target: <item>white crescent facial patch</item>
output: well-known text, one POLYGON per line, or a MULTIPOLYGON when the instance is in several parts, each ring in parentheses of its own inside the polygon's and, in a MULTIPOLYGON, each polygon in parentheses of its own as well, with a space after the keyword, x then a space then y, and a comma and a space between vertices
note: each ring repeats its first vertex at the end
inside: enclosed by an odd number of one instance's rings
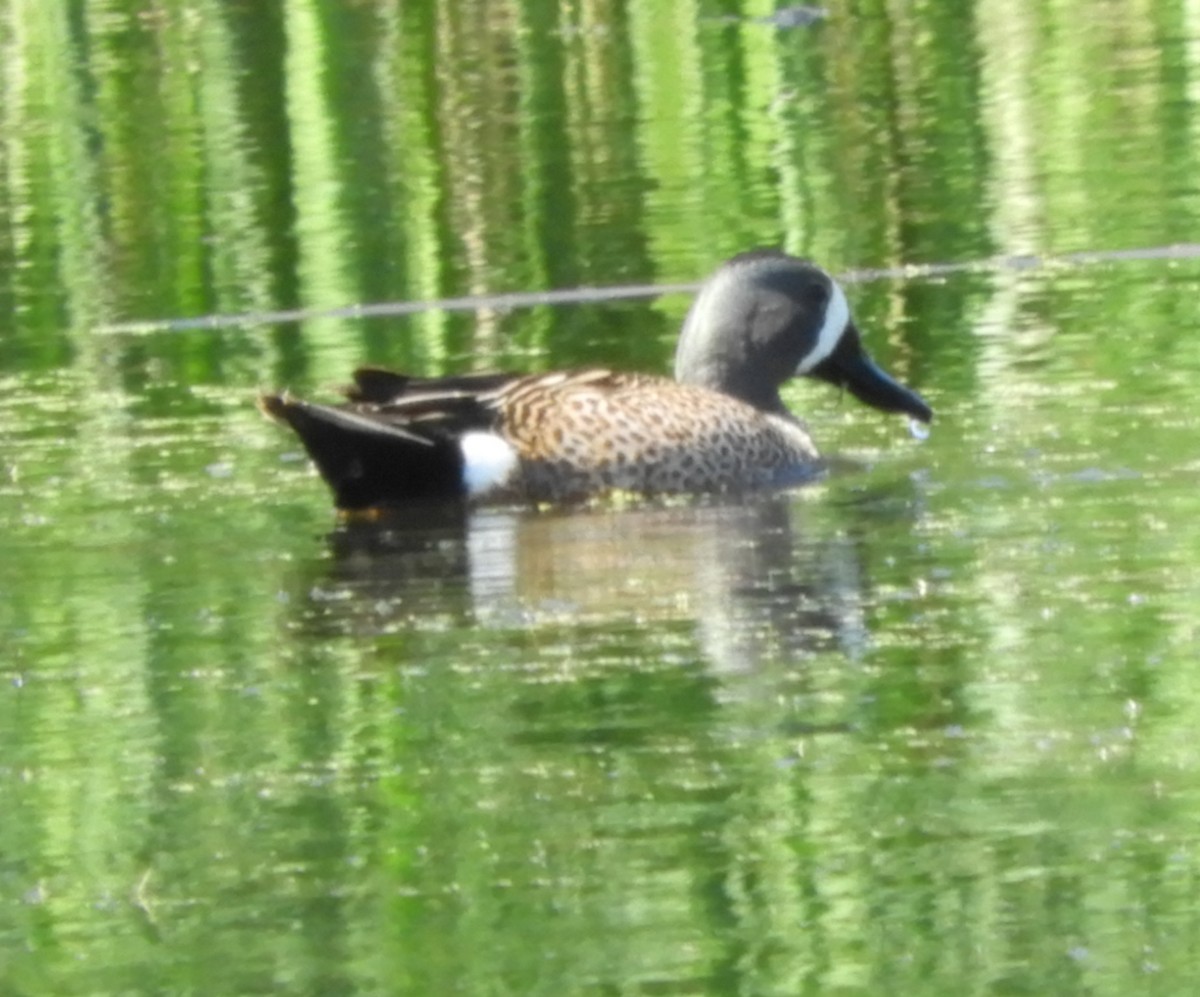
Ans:
POLYGON ((813 348, 801 361, 795 370, 797 375, 807 374, 833 352, 841 338, 850 319, 849 307, 845 296, 839 284, 830 277, 831 293, 826 309, 824 321, 818 334, 813 348))

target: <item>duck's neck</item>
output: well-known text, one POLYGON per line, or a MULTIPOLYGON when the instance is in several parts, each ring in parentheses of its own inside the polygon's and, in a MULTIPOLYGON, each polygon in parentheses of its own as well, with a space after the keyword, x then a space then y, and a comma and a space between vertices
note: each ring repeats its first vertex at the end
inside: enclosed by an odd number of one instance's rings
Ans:
POLYGON ((746 376, 743 367, 722 363, 720 357, 709 357, 706 362, 683 363, 677 358, 675 369, 676 378, 679 382, 698 386, 733 396, 761 410, 784 416, 792 417, 780 395, 777 387, 759 377, 746 376))
POLYGON ((702 288, 685 319, 676 350, 674 368, 675 380, 731 395, 761 410, 785 416, 789 414, 779 394, 778 385, 794 371, 795 364, 782 356, 773 356, 763 349, 755 334, 762 323, 757 318, 759 297, 744 268, 727 268, 716 275, 702 288))

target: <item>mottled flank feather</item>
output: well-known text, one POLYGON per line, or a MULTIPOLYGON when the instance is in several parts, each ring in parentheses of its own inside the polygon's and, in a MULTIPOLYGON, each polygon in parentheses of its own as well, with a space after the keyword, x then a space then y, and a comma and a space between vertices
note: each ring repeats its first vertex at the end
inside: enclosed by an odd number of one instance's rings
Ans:
POLYGON ((763 412, 734 398, 663 378, 597 369, 516 380, 491 396, 503 434, 513 443, 522 461, 517 497, 541 501, 560 501, 604 491, 625 490, 648 495, 762 488, 779 482, 794 467, 817 460, 817 451, 805 430, 794 420, 763 412))

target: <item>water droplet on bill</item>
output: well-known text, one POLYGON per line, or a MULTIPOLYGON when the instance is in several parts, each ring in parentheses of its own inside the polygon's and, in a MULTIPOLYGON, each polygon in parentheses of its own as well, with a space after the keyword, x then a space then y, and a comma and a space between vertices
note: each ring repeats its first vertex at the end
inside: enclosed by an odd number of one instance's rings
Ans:
POLYGON ((919 421, 914 418, 910 418, 908 422, 910 434, 916 439, 923 441, 929 438, 930 433, 930 429, 928 425, 919 421))

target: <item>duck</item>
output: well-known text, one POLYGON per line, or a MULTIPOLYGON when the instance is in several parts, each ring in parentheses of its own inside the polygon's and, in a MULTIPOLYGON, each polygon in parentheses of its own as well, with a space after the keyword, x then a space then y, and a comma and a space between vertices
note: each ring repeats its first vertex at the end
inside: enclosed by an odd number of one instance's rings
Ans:
POLYGON ((341 403, 332 405, 303 400, 287 392, 261 394, 258 403, 263 413, 293 430, 344 513, 381 511, 418 502, 559 504, 625 492, 643 496, 743 492, 796 485, 820 476, 826 467, 804 423, 790 412, 780 396, 781 385, 797 376, 828 382, 876 409, 930 423, 934 413, 923 397, 882 370, 866 351, 843 290, 834 277, 814 263, 776 250, 755 250, 727 259, 701 286, 683 322, 674 359, 674 377, 596 367, 534 374, 482 373, 426 378, 373 366, 357 369, 341 403))

